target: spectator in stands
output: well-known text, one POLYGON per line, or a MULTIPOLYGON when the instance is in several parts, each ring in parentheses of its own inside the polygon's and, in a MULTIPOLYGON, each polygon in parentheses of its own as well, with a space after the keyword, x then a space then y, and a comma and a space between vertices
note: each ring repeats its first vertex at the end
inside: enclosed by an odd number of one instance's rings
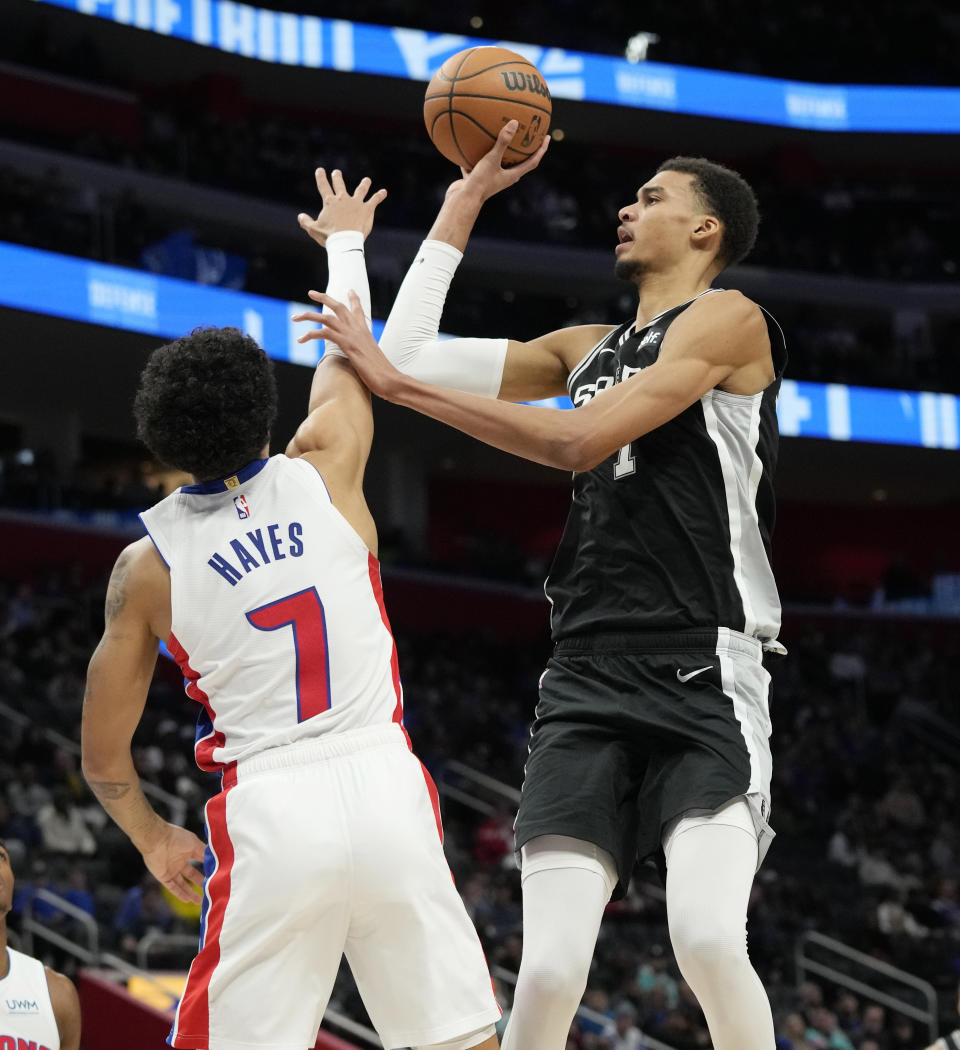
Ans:
POLYGON ((919 1041, 914 1029, 914 1024, 908 1017, 898 1016, 893 1019, 892 1030, 889 1045, 890 1050, 915 1050, 919 1041))
POLYGON ((821 1006, 810 1010, 808 1016, 809 1024, 805 1034, 808 1043, 813 1047, 819 1047, 823 1050, 855 1050, 849 1038, 839 1025, 837 1016, 827 1008, 821 1006))
POLYGON ((18 880, 11 911, 15 915, 20 916, 29 909, 32 915, 40 921, 48 922, 57 921, 62 914, 55 904, 37 896, 37 891, 44 890, 53 893, 57 893, 57 888, 54 884, 47 863, 43 860, 37 857, 32 863, 28 880, 18 880))
POLYGON ((513 815, 504 808, 499 808, 482 822, 477 830, 474 842, 473 856, 481 864, 493 866, 503 866, 506 860, 515 867, 513 860, 514 848, 513 815))
POLYGON ((82 812, 70 796, 69 790, 64 786, 57 786, 54 790, 52 798, 37 814, 36 821, 41 833, 43 847, 50 853, 74 855, 93 855, 96 851, 96 843, 90 830, 84 820, 82 812))
POLYGON ((874 1040, 879 1046, 881 1050, 888 1050, 888 1040, 885 1032, 886 1028, 886 1011, 884 1007, 877 1004, 869 1004, 864 1008, 861 1029, 861 1044, 858 1050, 862 1050, 863 1040, 874 1040))
POLYGON ((888 791, 876 806, 876 811, 879 816, 886 817, 899 827, 912 831, 915 831, 924 825, 926 818, 924 806, 919 794, 914 790, 907 776, 901 775, 896 778, 888 791))
POLYGON ((170 933, 174 924, 174 917, 162 894, 160 885, 152 875, 146 875, 140 884, 127 891, 115 916, 113 925, 122 949, 131 954, 135 952, 138 943, 149 930, 158 930, 163 933, 170 933))
POLYGON ((777 1041, 778 1050, 817 1050, 808 1040, 806 1036, 807 1026, 801 1013, 797 1012, 788 1013, 780 1026, 781 1034, 777 1041))
POLYGON ((611 1050, 642 1050, 643 1045, 642 1034, 636 1024, 637 1012, 634 1006, 628 1002, 622 1002, 615 1008, 613 1019, 602 1033, 611 1050))
POLYGON ((603 988, 592 986, 585 991, 583 1005, 594 1014, 599 1015, 598 1019, 587 1017, 578 1017, 577 1022, 581 1031, 586 1035, 600 1036, 608 1029, 608 1023, 613 1021, 614 1015, 611 1007, 609 993, 603 988))
POLYGON ((918 923, 906 906, 906 895, 904 891, 890 889, 877 908, 876 915, 878 929, 883 934, 894 938, 903 936, 917 939, 927 937, 930 930, 918 923))
POLYGON ((930 862, 937 868, 944 870, 955 868, 960 862, 960 836, 957 823, 953 820, 945 819, 939 822, 935 835, 930 844, 928 854, 930 862))
POLYGON ((842 1029, 854 1040, 859 1036, 861 1024, 860 1011, 860 1003, 856 996, 850 992, 840 990, 833 1005, 834 1012, 842 1029))
POLYGON ((97 916, 93 894, 90 892, 86 870, 82 864, 74 864, 69 870, 67 875, 66 884, 61 894, 66 900, 92 917, 97 916))
POLYGON ((50 792, 39 782, 36 768, 32 763, 26 762, 19 767, 18 776, 7 785, 7 796, 14 815, 34 821, 38 813, 51 802, 50 792))
POLYGON ((660 944, 653 944, 649 949, 648 955, 638 968, 635 979, 635 987, 641 997, 649 996, 655 991, 662 993, 664 1005, 669 1009, 675 1009, 679 1004, 679 987, 677 981, 670 972, 668 958, 660 944))
POLYGON ((0 840, 4 841, 13 866, 20 867, 25 857, 28 848, 39 843, 39 832, 34 823, 28 818, 14 815, 6 799, 0 794, 0 840))
POLYGON ((946 878, 939 881, 936 898, 932 901, 932 908, 939 917, 944 928, 953 936, 960 934, 960 903, 958 903, 958 887, 957 880, 953 878, 946 878))

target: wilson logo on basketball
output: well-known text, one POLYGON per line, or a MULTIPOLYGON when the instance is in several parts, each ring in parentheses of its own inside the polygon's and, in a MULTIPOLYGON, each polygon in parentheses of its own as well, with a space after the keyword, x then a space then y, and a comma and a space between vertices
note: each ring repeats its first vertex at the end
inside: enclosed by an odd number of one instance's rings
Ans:
POLYGON ((506 89, 510 91, 529 91, 544 97, 549 97, 549 91, 546 86, 538 76, 515 71, 505 71, 501 70, 500 75, 503 79, 506 89))

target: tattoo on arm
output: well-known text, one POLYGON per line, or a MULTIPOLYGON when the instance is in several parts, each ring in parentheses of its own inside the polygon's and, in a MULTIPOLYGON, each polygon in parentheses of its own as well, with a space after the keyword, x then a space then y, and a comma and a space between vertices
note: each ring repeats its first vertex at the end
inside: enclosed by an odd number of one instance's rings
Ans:
POLYGON ((131 790, 131 784, 127 782, 93 781, 88 781, 89 785, 92 791, 102 800, 117 800, 124 797, 131 790))
POLYGON ((123 609, 127 600, 127 579, 130 569, 129 563, 132 557, 125 551, 120 556, 112 572, 107 591, 105 605, 105 621, 108 626, 123 609))

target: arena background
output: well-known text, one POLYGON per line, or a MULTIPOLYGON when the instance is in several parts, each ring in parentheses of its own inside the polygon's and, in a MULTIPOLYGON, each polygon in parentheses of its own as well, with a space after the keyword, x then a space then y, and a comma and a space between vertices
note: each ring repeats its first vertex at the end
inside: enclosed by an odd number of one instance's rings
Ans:
MULTIPOLYGON (((700 154, 737 167, 758 190, 764 221, 756 253, 718 283, 743 289, 781 320, 791 354, 779 477, 775 554, 790 658, 773 665, 775 843, 755 886, 749 929, 751 954, 769 989, 783 1048, 921 1049, 955 1022, 960 946, 958 787, 960 708, 954 671, 960 651, 959 294, 957 16, 945 2, 773 6, 651 3, 642 11, 611 2, 535 9, 495 3, 277 3, 266 8, 322 20, 318 40, 345 40, 344 21, 417 30, 425 70, 473 38, 536 44, 555 70, 554 142, 540 170, 487 206, 448 300, 445 332, 525 338, 563 325, 628 317, 632 296, 611 277, 616 211, 666 156, 700 154), (788 80, 808 101, 778 123, 723 119, 663 107, 676 65, 788 80), (647 106, 570 99, 571 57, 583 52, 622 57, 629 41, 647 106), (928 87, 890 122, 933 131, 844 131, 859 112, 841 85, 928 87), (865 407, 859 387, 898 392, 865 407)), ((105 820, 78 774, 79 711, 85 664, 100 629, 105 575, 122 545, 137 534, 136 513, 181 480, 150 461, 134 440, 129 406, 139 368, 164 333, 108 289, 173 289, 163 279, 192 282, 202 304, 241 303, 230 294, 267 296, 283 307, 326 281, 323 253, 297 229, 296 213, 318 209, 312 173, 318 163, 390 189, 367 248, 375 316, 382 319, 454 171, 429 145, 419 114, 425 79, 364 72, 362 49, 315 69, 228 52, 155 31, 201 0, 7 1, 0 8, 0 752, 0 834, 12 847, 18 883, 10 939, 78 979, 84 1008, 84 1050, 161 1046, 198 924, 144 879, 138 856, 105 820), (127 269, 85 271, 87 301, 73 306, 76 259, 127 269)), ((521 908, 510 831, 538 678, 549 647, 542 579, 561 529, 570 489, 565 475, 503 455, 410 413, 379 403, 367 492, 381 531, 386 598, 401 651, 408 729, 442 789, 449 860, 485 946, 506 1011, 519 958, 521 908)), ((709 1046, 702 1018, 671 960, 656 872, 638 869, 629 899, 608 912, 572 1047, 709 1046)), ((210 783, 191 767, 192 714, 172 665, 161 658, 136 758, 159 806, 199 830, 210 783)), ((347 970, 342 972, 320 1040, 377 1046, 347 970)), ((310 369, 278 359, 281 405, 274 445, 286 443, 305 407, 310 369)), ((234 52, 263 53, 263 16, 225 3, 234 52)))

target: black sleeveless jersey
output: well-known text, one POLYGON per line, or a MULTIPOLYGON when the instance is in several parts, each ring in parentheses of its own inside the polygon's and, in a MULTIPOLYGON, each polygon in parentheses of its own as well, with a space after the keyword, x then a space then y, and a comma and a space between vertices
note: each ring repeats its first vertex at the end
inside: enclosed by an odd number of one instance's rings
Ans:
MULTIPOLYGON (((770 559, 775 509, 773 482, 778 443, 776 402, 786 357, 783 333, 776 321, 765 312, 776 379, 765 390, 751 397, 713 389, 676 417, 634 441, 591 470, 574 475, 572 505, 545 589, 552 606, 551 623, 554 639, 594 633, 731 628, 768 642, 776 639, 780 625, 780 605, 770 559)), ((640 330, 632 319, 609 334, 573 369, 567 384, 575 408, 655 362, 668 327, 694 299, 656 317, 640 330)))

